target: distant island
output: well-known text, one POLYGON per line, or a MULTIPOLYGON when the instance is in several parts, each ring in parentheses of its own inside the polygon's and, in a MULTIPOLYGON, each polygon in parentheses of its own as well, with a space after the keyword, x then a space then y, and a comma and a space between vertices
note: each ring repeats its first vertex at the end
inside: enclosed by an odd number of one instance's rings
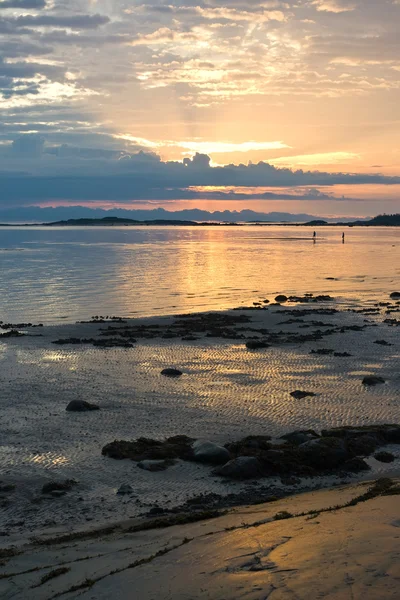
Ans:
POLYGON ((304 223, 304 225, 309 226, 330 226, 334 225, 347 226, 364 226, 400 226, 400 214, 382 214, 384 215, 379 215, 369 220, 360 220, 349 222, 342 222, 332 223, 322 220, 314 220, 304 223))
MULTIPOLYGON (((331 222, 321 219, 315 219, 305 222, 285 222, 263 221, 240 222, 212 221, 197 221, 174 219, 159 219, 139 220, 121 217, 111 216, 100 218, 87 218, 69 219, 44 223, 26 224, 19 224, 20 227, 31 227, 40 226, 44 227, 93 226, 105 226, 109 227, 114 226, 194 226, 198 227, 205 226, 234 226, 238 227, 246 225, 273 226, 273 225, 284 226, 307 226, 311 227, 330 226, 336 226, 347 227, 360 226, 364 227, 373 226, 400 226, 400 214, 395 214, 385 215, 380 215, 368 220, 344 221, 331 222)), ((0 223, 0 227, 12 227, 13 224, 0 223)))
MULTIPOLYGON (((141 221, 126 218, 114 217, 106 217, 102 218, 91 218, 71 219, 44 224, 47 226, 93 226, 150 225, 162 225, 201 226, 207 225, 218 226, 224 225, 235 226, 240 226, 240 223, 224 222, 201 222, 180 220, 160 219, 141 221)), ((332 223, 322 220, 315 220, 304 223, 277 223, 259 222, 245 223, 248 225, 279 225, 330 226, 334 225, 347 226, 400 226, 400 214, 392 214, 390 215, 379 215, 369 220, 365 221, 342 222, 332 223)))

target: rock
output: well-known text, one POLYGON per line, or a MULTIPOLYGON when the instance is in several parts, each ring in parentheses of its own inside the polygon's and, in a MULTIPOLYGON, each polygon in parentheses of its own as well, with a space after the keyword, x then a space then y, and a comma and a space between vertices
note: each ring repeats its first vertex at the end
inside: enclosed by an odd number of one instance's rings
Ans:
POLYGON ((354 457, 344 463, 343 468, 346 472, 356 473, 364 471, 370 470, 370 468, 368 464, 362 459, 357 457, 354 457))
POLYGON ((390 294, 390 298, 395 299, 396 299, 400 298, 400 292, 393 292, 390 294))
POLYGON ((264 341, 260 340, 250 340, 246 342, 246 348, 252 350, 268 348, 270 345, 264 341))
POLYGON ((317 395, 316 394, 312 392, 303 391, 299 390, 296 390, 290 393, 290 395, 296 399, 302 399, 309 396, 313 397, 317 395))
POLYGON ((216 465, 222 465, 228 462, 231 458, 229 451, 224 447, 216 444, 209 441, 195 441, 192 446, 193 452, 193 459, 199 462, 216 465))
POLYGON ((275 302, 279 303, 283 303, 287 301, 288 299, 289 298, 285 295, 282 294, 275 297, 275 302))
POLYGON ((128 495, 133 494, 133 488, 128 484, 122 484, 118 489, 116 493, 118 494, 116 495, 128 495))
POLYGON ((386 451, 382 451, 377 453, 373 457, 380 462, 385 463, 390 463, 394 461, 395 460, 395 456, 391 453, 386 451))
POLYGON ((195 439, 185 436, 175 436, 163 441, 155 440, 147 438, 140 438, 134 441, 116 440, 106 445, 102 449, 102 454, 111 458, 118 459, 130 459, 138 462, 146 460, 160 460, 180 458, 186 460, 191 460, 193 456, 192 444, 195 439))
POLYGON ((241 456, 252 456, 258 454, 262 451, 269 450, 271 446, 270 442, 271 438, 270 436, 247 436, 247 437, 235 442, 231 442, 225 445, 225 446, 232 455, 236 457, 241 456))
POLYGON ((333 355, 335 357, 343 357, 341 358, 348 357, 352 357, 352 355, 350 353, 346 352, 334 352, 333 355))
POLYGON ((340 437, 348 440, 367 435, 375 438, 377 445, 383 445, 387 443, 400 443, 400 425, 390 424, 383 424, 381 425, 370 425, 354 427, 348 426, 334 428, 327 430, 322 430, 321 435, 324 437, 340 437))
POLYGON ((163 375, 169 377, 180 377, 183 373, 179 370, 175 368, 166 368, 161 371, 162 376, 163 375))
POLYGON ((55 491, 61 491, 65 492, 71 490, 77 483, 74 479, 67 479, 66 480, 57 482, 58 481, 52 481, 48 483, 43 485, 42 490, 42 494, 49 494, 55 491))
POLYGON ((213 474, 233 479, 249 479, 259 477, 262 473, 261 464, 257 458, 249 456, 239 456, 214 470, 213 474))
POLYGON ((385 383, 385 381, 382 377, 376 376, 365 376, 362 381, 363 385, 371 386, 383 383, 385 383))
POLYGON ((324 437, 309 441, 299 446, 300 457, 305 464, 319 470, 325 470, 338 468, 344 463, 352 457, 346 446, 345 440, 338 438, 322 438, 324 437))
POLYGON ((368 456, 373 453, 378 445, 377 438, 372 435, 360 435, 348 440, 348 447, 350 451, 356 455, 368 456))
POLYGON ((165 460, 145 460, 138 462, 138 467, 145 470, 152 472, 164 471, 170 466, 174 464, 174 460, 170 459, 165 460))
POLYGON ((390 346, 393 344, 391 344, 385 340, 381 339, 379 340, 377 340, 372 343, 374 343, 378 345, 386 346, 390 346))
POLYGON ((320 437, 314 430, 298 430, 284 435, 279 438, 285 440, 289 443, 298 446, 309 441, 311 441, 320 437))
POLYGON ((88 411, 99 410, 100 407, 98 405, 87 402, 83 400, 73 400, 66 406, 66 411, 73 412, 84 412, 88 411))

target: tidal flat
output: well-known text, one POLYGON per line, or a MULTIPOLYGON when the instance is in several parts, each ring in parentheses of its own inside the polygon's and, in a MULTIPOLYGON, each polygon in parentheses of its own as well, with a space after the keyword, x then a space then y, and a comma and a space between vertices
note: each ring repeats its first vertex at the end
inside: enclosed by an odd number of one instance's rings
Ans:
POLYGON ((298 454, 285 454, 286 467, 280 471, 279 460, 268 472, 261 451, 272 453, 304 443, 314 443, 324 429, 400 423, 400 392, 398 330, 400 306, 398 298, 387 295, 379 302, 360 304, 352 309, 329 296, 309 296, 274 299, 256 298, 250 306, 228 311, 135 319, 97 315, 78 323, 37 327, 24 323, 2 323, 0 345, 2 390, 1 401, 0 493, 1 529, 5 544, 40 531, 70 531, 90 525, 107 524, 129 518, 174 514, 182 510, 196 511, 262 502, 307 490, 386 475, 400 474, 400 447, 395 434, 352 450, 336 464, 326 463, 326 469, 307 461, 296 469, 287 465, 298 460, 298 454), (167 455, 158 450, 147 452, 148 447, 177 436, 214 444, 233 459, 243 454, 263 460, 264 467, 239 477, 219 472, 212 460, 196 460, 184 454, 167 455), (130 443, 143 437, 148 441, 141 456, 124 458, 103 450, 116 440, 130 443), (282 440, 281 436, 299 430, 309 438, 282 440), (71 404, 79 407, 84 401, 98 410, 65 410, 71 404), (356 458, 365 466, 351 469, 343 464, 356 458), (379 452, 389 454, 389 463, 375 458, 379 452), (252 450, 259 443, 260 453, 252 450))

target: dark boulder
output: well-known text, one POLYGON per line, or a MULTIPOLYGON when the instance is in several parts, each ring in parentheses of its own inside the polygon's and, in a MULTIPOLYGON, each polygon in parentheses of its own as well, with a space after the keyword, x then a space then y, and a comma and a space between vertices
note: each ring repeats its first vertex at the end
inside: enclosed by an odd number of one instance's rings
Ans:
POLYGON ((369 386, 373 386, 378 384, 382 384, 386 382, 385 381, 382 377, 378 376, 365 376, 362 381, 363 385, 369 386))
POLYGON ((161 371, 162 376, 163 375, 169 377, 180 377, 183 373, 179 370, 175 368, 166 368, 161 371))
POLYGON ((260 340, 250 340, 246 342, 246 348, 250 350, 264 349, 269 347, 270 346, 267 342, 260 340))
POLYGON ((290 393, 290 395, 296 399, 302 399, 306 397, 312 397, 316 396, 316 394, 312 392, 306 391, 296 390, 290 393))
POLYGON ((352 457, 348 449, 344 440, 339 438, 323 438, 323 437, 303 443, 298 448, 301 460, 305 464, 318 470, 324 470, 335 469, 339 467, 352 457))
POLYGON ((102 454, 111 458, 118 459, 130 459, 134 461, 175 459, 180 458, 185 460, 189 460, 193 459, 193 451, 191 445, 194 440, 186 436, 176 436, 163 441, 155 440, 147 438, 142 438, 132 441, 116 440, 106 445, 102 449, 102 454))
POLYGON ((239 480, 255 478, 262 475, 262 470, 261 465, 257 458, 249 456, 239 456, 214 470, 213 474, 233 479, 239 479, 239 480))
POLYGON ((284 439, 290 444, 297 446, 312 440, 321 437, 313 430, 298 430, 284 435, 279 439, 284 439))
POLYGON ((393 292, 390 294, 390 298, 395 299, 399 299, 400 297, 400 292, 393 292))
POLYGON ((362 459, 358 457, 354 457, 343 464, 343 470, 347 472, 353 473, 357 473, 370 470, 370 468, 368 464, 362 459))
POLYGON ((231 442, 225 445, 225 447, 234 457, 241 456, 252 456, 259 455, 260 452, 270 449, 271 445, 270 443, 271 437, 269 436, 249 436, 235 442, 231 442))
POLYGON ((347 443, 349 449, 354 455, 359 456, 368 456, 374 452, 379 444, 376 436, 372 435, 360 435, 349 439, 347 443))
POLYGON ((391 453, 386 451, 382 451, 377 453, 373 457, 380 462, 385 463, 390 463, 394 461, 395 460, 395 456, 391 453))
POLYGON ((99 410, 100 407, 98 405, 90 403, 86 401, 82 400, 73 400, 66 406, 66 411, 71 412, 84 412, 96 410, 99 410))
POLYGON ((285 295, 282 294, 275 297, 275 301, 278 303, 283 303, 287 301, 288 299, 289 298, 285 295))
POLYGON ((194 442, 192 446, 193 452, 193 459, 198 462, 215 465, 221 465, 226 463, 232 458, 229 452, 226 447, 221 446, 209 441, 198 441, 200 440, 194 442))

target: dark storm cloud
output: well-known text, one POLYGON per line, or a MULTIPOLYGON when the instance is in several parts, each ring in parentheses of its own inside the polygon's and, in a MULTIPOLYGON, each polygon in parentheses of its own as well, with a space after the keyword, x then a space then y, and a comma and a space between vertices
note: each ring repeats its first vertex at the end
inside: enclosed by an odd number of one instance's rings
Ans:
MULTIPOLYGON (((25 136, 21 142, 17 139, 9 149, 9 156, 20 158, 19 169, 22 165, 26 168, 29 162, 21 159, 32 158, 40 159, 31 164, 40 169, 40 161, 46 160, 46 153, 52 152, 51 165, 53 175, 33 176, 29 174, 14 176, 9 171, 0 176, 3 205, 10 206, 19 201, 30 203, 53 200, 74 201, 105 201, 128 202, 138 200, 168 200, 210 198, 221 200, 245 200, 250 198, 260 200, 274 200, 293 199, 293 189, 344 184, 380 184, 389 185, 400 184, 400 177, 388 177, 377 174, 353 174, 281 169, 264 162, 246 165, 227 165, 223 167, 210 167, 208 156, 198 154, 191 160, 186 158, 184 162, 162 162, 158 156, 141 152, 135 155, 122 157, 114 152, 89 151, 78 154, 74 151, 68 152, 68 148, 50 150, 45 148, 42 137, 25 136), (259 187, 286 188, 285 192, 253 192, 251 196, 233 191, 236 186, 255 188, 259 187), (93 171, 91 175, 76 174, 74 160, 87 161, 86 172, 93 171), (228 191, 199 191, 191 189, 197 186, 226 186, 228 191), (56 174, 58 160, 67 162, 72 173, 56 174)), ((303 199, 312 200, 333 200, 331 196, 310 189, 303 199)), ((3 162, 4 168, 7 169, 7 162, 3 162)))

